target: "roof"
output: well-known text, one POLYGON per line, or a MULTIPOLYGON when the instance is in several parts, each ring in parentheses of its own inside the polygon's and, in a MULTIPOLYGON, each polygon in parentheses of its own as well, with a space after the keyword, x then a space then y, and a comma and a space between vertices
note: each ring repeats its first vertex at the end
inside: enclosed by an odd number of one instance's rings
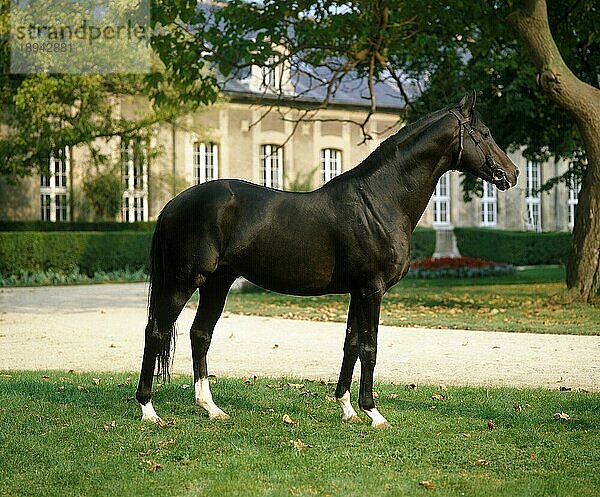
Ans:
MULTIPOLYGON (((301 104, 315 104, 323 102, 327 93, 327 84, 333 77, 333 71, 325 66, 314 67, 298 60, 293 60, 290 77, 293 90, 288 92, 278 92, 257 87, 253 85, 249 67, 237 74, 226 78, 222 75, 218 75, 223 91, 230 96, 256 100, 292 102, 296 105, 301 104)), ((367 108, 371 106, 367 77, 351 71, 343 79, 329 97, 329 106, 339 105, 367 108)), ((399 110, 405 108, 405 102, 397 88, 395 81, 390 77, 384 81, 374 81, 374 88, 375 98, 378 109, 399 110)), ((200 2, 199 6, 209 19, 213 14, 214 10, 222 8, 223 4, 216 2, 200 2)), ((411 98, 417 90, 416 85, 407 83, 404 89, 411 98)))

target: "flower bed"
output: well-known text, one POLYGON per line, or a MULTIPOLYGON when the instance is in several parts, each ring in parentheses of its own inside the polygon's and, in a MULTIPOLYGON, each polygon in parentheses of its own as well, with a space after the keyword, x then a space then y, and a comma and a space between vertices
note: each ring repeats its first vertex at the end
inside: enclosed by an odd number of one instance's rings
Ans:
POLYGON ((410 269, 406 276, 409 278, 452 278, 450 277, 468 278, 486 276, 511 275, 516 272, 516 268, 510 264, 494 262, 476 258, 462 257, 456 257, 452 258, 428 258, 415 261, 411 263, 410 269))

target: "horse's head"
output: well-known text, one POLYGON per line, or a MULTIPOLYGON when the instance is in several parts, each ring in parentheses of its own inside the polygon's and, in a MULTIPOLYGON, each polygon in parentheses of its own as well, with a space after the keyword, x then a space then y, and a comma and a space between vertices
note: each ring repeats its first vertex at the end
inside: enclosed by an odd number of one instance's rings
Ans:
POLYGON ((491 135, 488 127, 479 119, 474 110, 476 98, 476 92, 464 96, 457 106, 448 111, 456 118, 458 126, 458 149, 452 167, 463 172, 469 172, 484 180, 494 184, 501 190, 506 190, 516 184, 519 171, 517 167, 497 144, 491 135))

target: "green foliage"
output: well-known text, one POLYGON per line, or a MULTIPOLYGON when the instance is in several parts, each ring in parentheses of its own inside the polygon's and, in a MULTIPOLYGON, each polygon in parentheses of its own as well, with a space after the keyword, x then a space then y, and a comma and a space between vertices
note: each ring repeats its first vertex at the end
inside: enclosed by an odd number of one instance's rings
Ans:
POLYGON ((108 272, 127 269, 132 270, 142 269, 148 271, 149 252, 151 233, 146 232, 0 232, 0 275, 18 275, 24 272, 44 272, 51 271, 70 274, 78 270, 83 274, 91 276, 100 271, 108 272))
POLYGON ((0 221, 0 232, 9 231, 103 231, 153 231, 156 225, 156 221, 127 223, 119 222, 59 222, 53 223, 45 221, 0 221))
POLYGON ((0 273, 0 287, 62 285, 99 283, 116 282, 140 282, 147 281, 148 277, 146 271, 142 269, 133 271, 126 269, 107 272, 103 271, 96 271, 92 277, 80 272, 78 268, 74 268, 71 272, 67 273, 53 270, 49 270, 44 272, 36 272, 22 271, 16 275, 2 276, 0 273))
POLYGON ((114 220, 120 211, 122 204, 122 191, 123 187, 121 178, 116 172, 110 171, 109 172, 101 173, 86 179, 83 184, 83 188, 86 197, 91 204, 95 214, 95 219, 100 221, 107 220, 114 220))
POLYGON ((286 177, 287 186, 286 190, 294 192, 307 192, 313 190, 313 182, 314 176, 319 169, 318 165, 317 167, 309 171, 304 173, 300 171, 296 173, 296 175, 293 179, 286 177))
POLYGON ((412 235, 411 246, 411 260, 423 259, 424 258, 431 257, 435 250, 436 236, 435 231, 430 228, 425 228, 417 227, 412 235))
POLYGON ((455 233, 459 250, 462 255, 468 257, 474 257, 517 265, 564 264, 567 259, 571 244, 571 234, 566 232, 548 232, 542 233, 509 231, 479 228, 455 228, 455 233))

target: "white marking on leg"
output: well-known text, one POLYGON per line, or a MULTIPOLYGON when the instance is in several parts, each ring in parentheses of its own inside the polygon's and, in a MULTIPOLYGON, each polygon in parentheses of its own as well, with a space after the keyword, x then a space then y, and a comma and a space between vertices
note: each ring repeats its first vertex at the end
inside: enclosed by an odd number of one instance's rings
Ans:
POLYGON ((214 403, 210 389, 208 378, 202 378, 195 383, 195 393, 196 403, 207 411, 210 419, 229 419, 229 416, 214 403))
POLYGON ((363 411, 372 419, 372 427, 377 428, 386 428, 391 427, 389 423, 379 412, 376 408, 371 409, 363 411))
POLYGON ((350 400, 350 392, 346 391, 343 396, 337 399, 338 404, 342 407, 342 420, 345 421, 356 422, 360 422, 360 418, 359 418, 357 413, 352 406, 350 400))
POLYGON ((155 423, 161 423, 162 421, 160 417, 156 413, 151 401, 144 405, 140 404, 142 412, 142 421, 150 422, 155 423))

